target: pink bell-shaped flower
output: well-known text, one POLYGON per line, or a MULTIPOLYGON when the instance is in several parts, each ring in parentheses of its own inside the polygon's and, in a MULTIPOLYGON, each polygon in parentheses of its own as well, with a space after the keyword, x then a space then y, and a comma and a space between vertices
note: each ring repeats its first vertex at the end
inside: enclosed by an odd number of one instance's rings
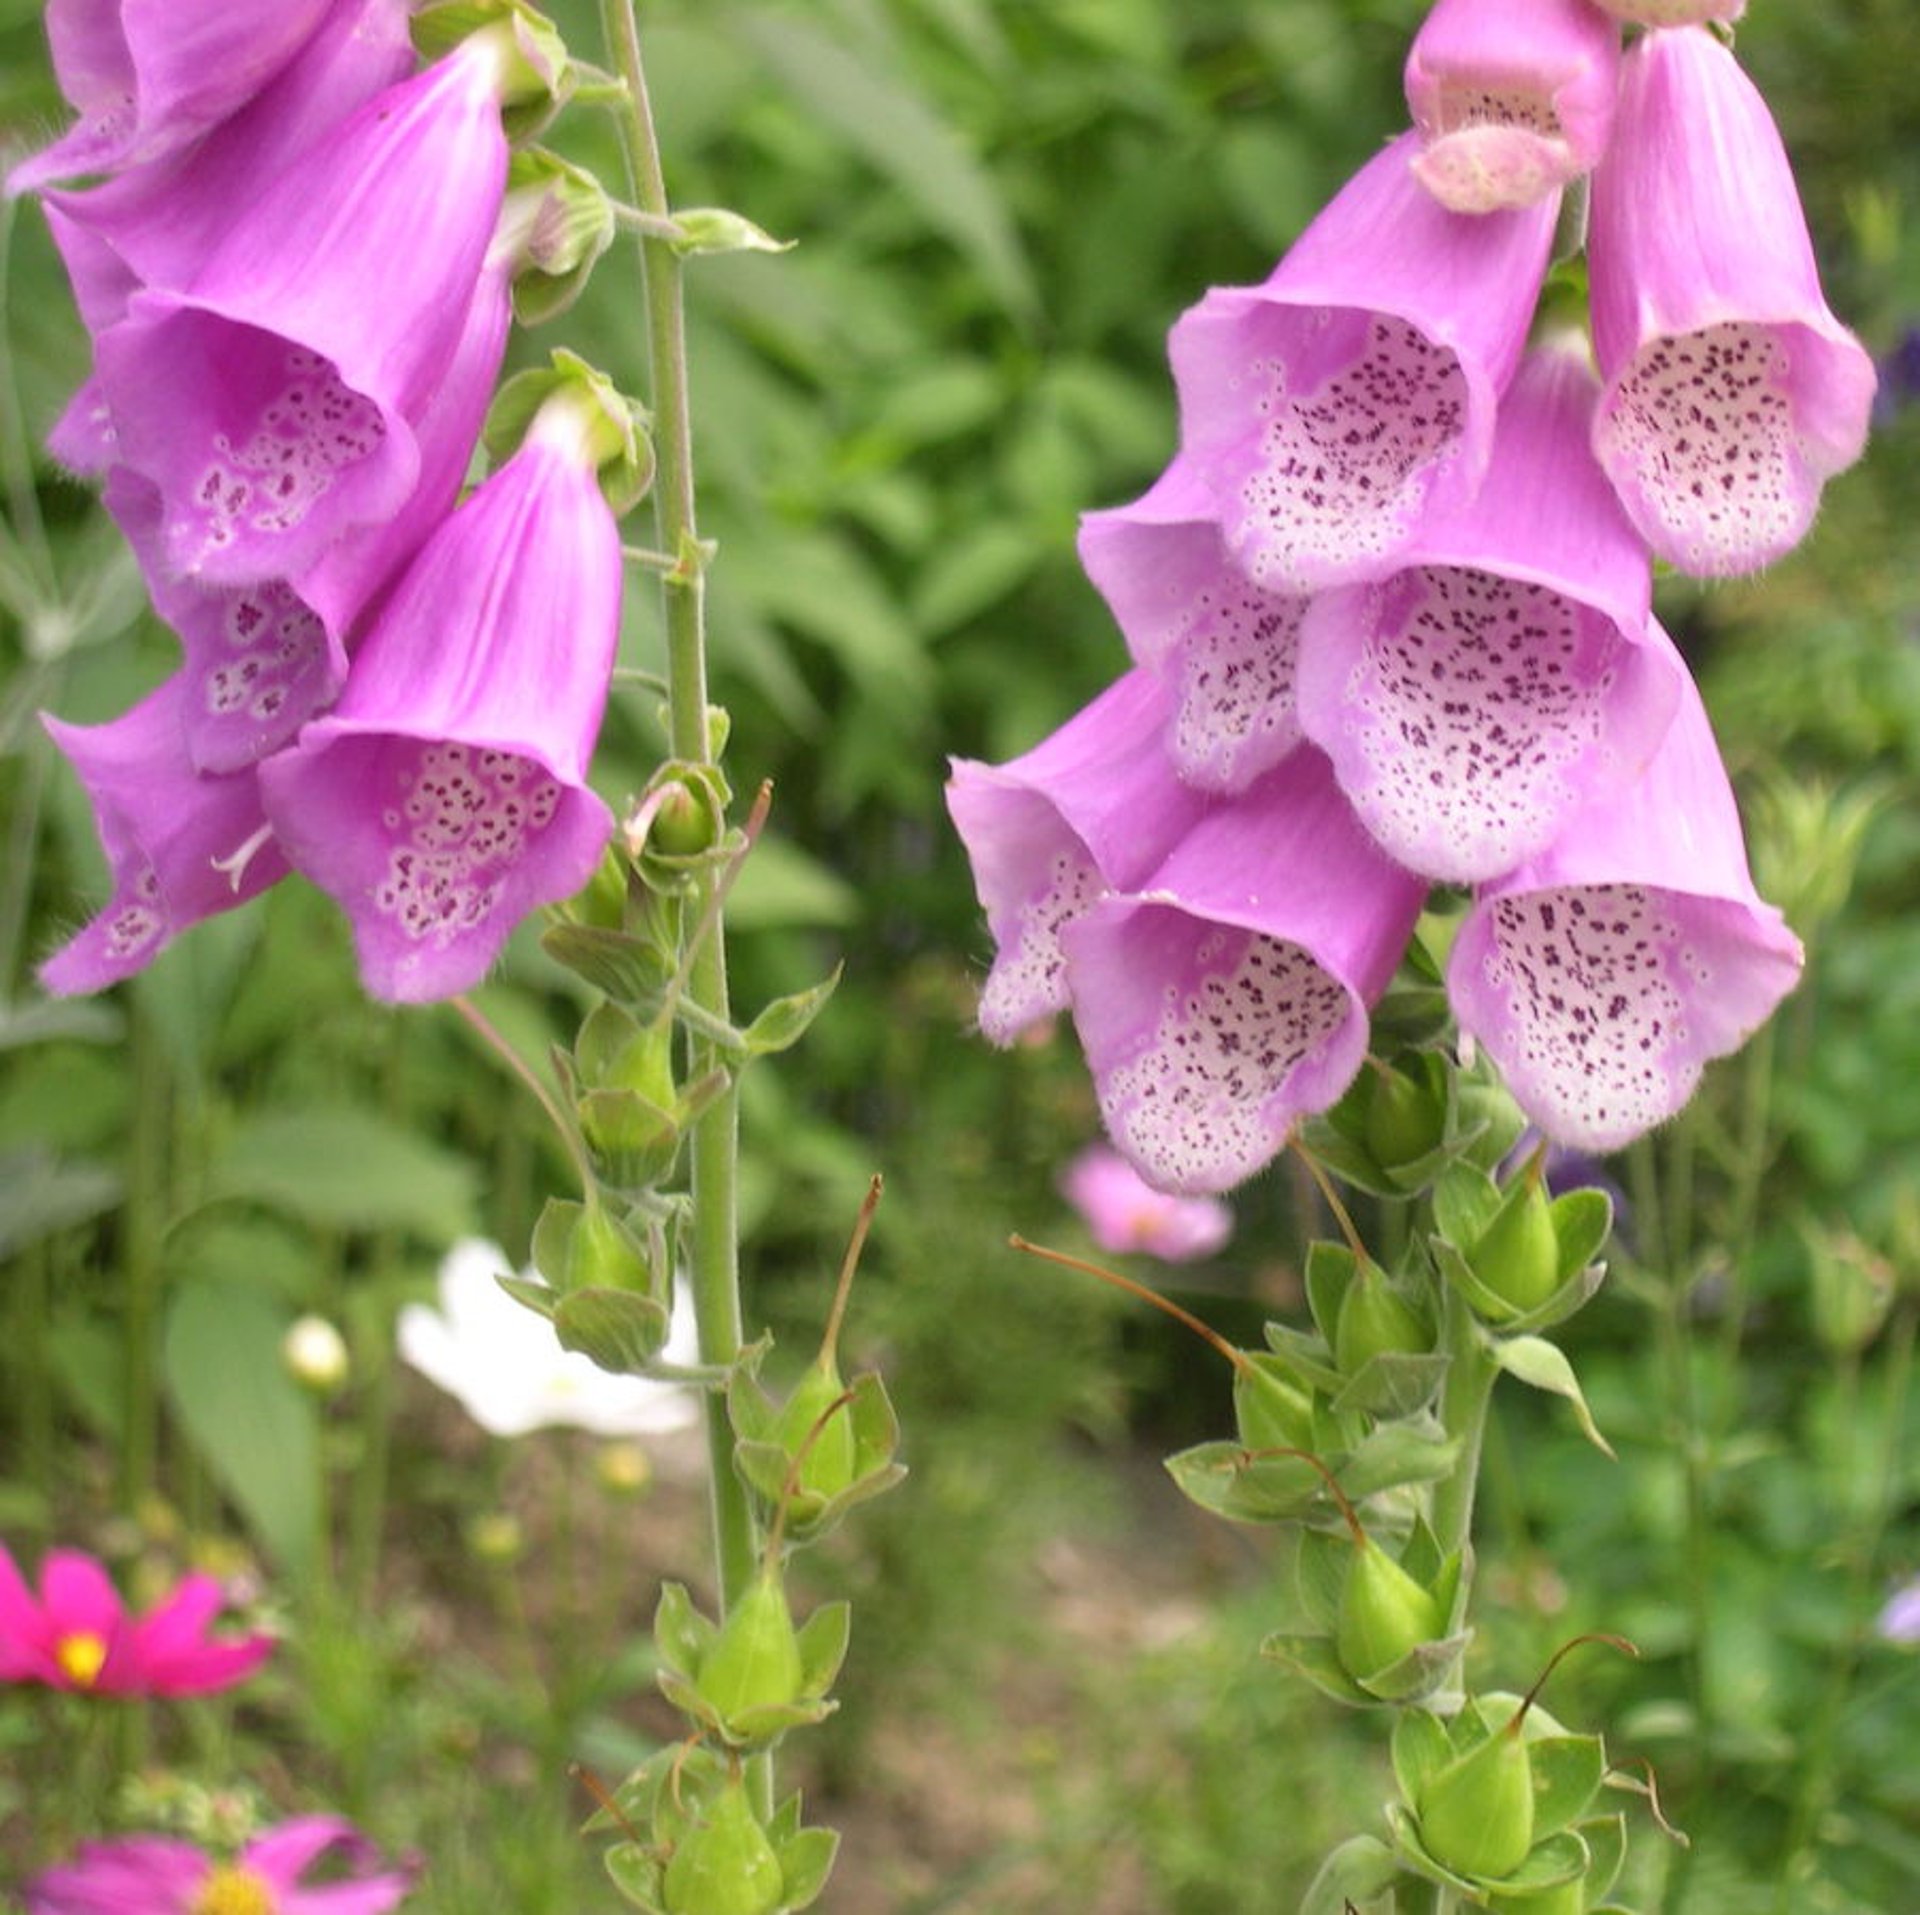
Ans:
POLYGON ((75 726, 46 716, 43 722, 86 786, 113 881, 110 901, 81 932, 40 966, 39 977, 49 991, 63 995, 97 991, 142 969, 182 928, 245 902, 285 875, 289 867, 268 834, 257 781, 252 771, 220 776, 200 776, 188 757, 183 714, 187 690, 177 674, 118 719, 96 726, 75 726))
POLYGON ((1279 1153, 1297 1122, 1335 1103, 1360 1067, 1368 1042, 1368 1009, 1386 987, 1414 926, 1427 888, 1381 853, 1355 818, 1321 753, 1305 746, 1244 794, 1210 809, 1134 893, 1098 901, 1060 932, 1074 1014, 1109 1136, 1151 1185, 1174 1193, 1219 1192, 1246 1180, 1279 1153))
POLYGON ((6 183, 8 193, 24 193, 54 181, 90 174, 110 173, 175 152, 248 103, 294 55, 336 7, 353 5, 351 0, 59 0, 48 0, 46 24, 56 77, 81 119, 66 135, 13 169, 6 183))
POLYGON ((1153 673, 1138 668, 1125 675, 1039 745, 1001 766, 955 758, 946 794, 949 813, 970 857, 976 890, 998 953, 980 994, 979 1021, 984 1035, 1002 1046, 1068 1006, 1069 998, 1060 931, 1110 889, 1126 889, 1142 881, 1205 808, 1206 799, 1180 781, 1166 755, 1163 737, 1172 711, 1167 691, 1153 673))
POLYGON ((509 326, 510 307, 505 273, 489 269, 478 281, 452 365, 413 429, 420 456, 419 479, 403 506, 386 520, 352 527, 296 573, 233 586, 206 585, 168 573, 161 550, 162 501, 158 489, 124 466, 110 469, 104 499, 140 562, 156 609, 181 638, 184 649, 182 716, 190 758, 201 771, 235 770, 257 762, 290 741, 301 726, 331 705, 347 674, 349 643, 359 621, 451 508, 465 479, 499 372, 509 326))
POLYGON ((1592 0, 1600 10, 1620 21, 1650 27, 1671 27, 1714 22, 1731 23, 1744 16, 1747 0, 1592 0))
POLYGON ((31 1682, 76 1692, 117 1695, 174 1696, 218 1692, 246 1680, 271 1654, 275 1639, 262 1633, 217 1638, 208 1632, 227 1600, 218 1580, 201 1572, 187 1575, 152 1610, 130 1614, 101 1563, 73 1549, 53 1549, 40 1564, 37 1599, 4 1546, 0 1546, 0 1681, 31 1682))
POLYGON ((416 77, 379 94, 303 152, 238 214, 185 290, 143 289, 96 342, 96 369, 122 461, 156 487, 163 503, 159 545, 166 570, 211 584, 232 585, 293 576, 350 527, 382 520, 402 507, 420 479, 416 426, 452 364, 494 236, 504 193, 508 146, 499 119, 506 53, 483 32, 416 77))
POLYGON ((1705 1062, 1739 1048, 1798 981, 1804 954, 1779 912, 1759 899, 1751 880, 1735 801, 1699 695, 1688 677, 1667 738, 1641 778, 1572 814, 1550 850, 1479 893, 1454 939, 1447 986, 1462 1031, 1487 1049, 1530 1121, 1555 1143, 1589 1151, 1612 1151, 1676 1114, 1691 1097, 1705 1062))
POLYGON ((1788 158, 1761 95, 1710 30, 1685 27, 1645 33, 1626 55, 1614 141, 1593 179, 1589 247, 1593 332, 1605 389, 1594 427, 1594 448, 1633 521, 1660 557, 1696 576, 1723 576, 1755 570, 1790 550, 1810 527, 1825 480, 1857 459, 1865 443, 1876 376, 1870 356, 1826 305, 1788 158))
POLYGON ((1387 578, 1333 590, 1312 601, 1302 625, 1297 699, 1306 733, 1330 755, 1343 788, 1367 828, 1393 857, 1431 879, 1464 883, 1491 880, 1547 848, 1572 808, 1639 772, 1661 741, 1676 706, 1684 669, 1668 647, 1647 643, 1652 578, 1648 558, 1588 449, 1588 432, 1598 388, 1581 345, 1568 341, 1530 353, 1502 400, 1487 480, 1471 502, 1435 517, 1387 578))
POLYGON ((1106 599, 1135 659, 1167 679, 1175 702, 1165 744, 1179 776, 1207 792, 1236 793, 1287 756, 1302 737, 1294 705, 1294 672, 1303 599, 1272 594, 1253 586, 1227 556, 1209 494, 1178 457, 1149 491, 1131 505, 1084 515, 1078 541, 1083 567, 1106 599))
POLYGON ((295 745, 259 767, 266 809, 288 859, 339 903, 351 921, 363 984, 372 996, 399 1003, 442 999, 478 984, 516 924, 532 910, 574 894, 590 877, 613 826, 609 809, 585 782, 617 648, 622 568, 618 528, 596 478, 597 438, 573 404, 565 399, 544 405, 521 447, 430 536, 372 621, 334 711, 304 727, 295 745))
POLYGON ((1531 205, 1589 171, 1605 149, 1612 125, 1620 62, 1620 29, 1584 0, 1437 0, 1414 39, 1404 73, 1407 103, 1423 146, 1412 170, 1439 202, 1455 212, 1479 213, 1531 205))
POLYGON ((1420 139, 1410 131, 1375 157, 1329 203, 1260 287, 1213 289, 1172 328, 1170 350, 1180 401, 1183 455, 1210 495, 1228 550, 1254 585, 1271 594, 1295 596, 1378 573, 1417 535, 1426 516, 1478 488, 1490 446, 1496 402, 1519 359, 1544 273, 1558 206, 1556 194, 1522 210, 1470 216, 1445 211, 1411 173, 1420 139))

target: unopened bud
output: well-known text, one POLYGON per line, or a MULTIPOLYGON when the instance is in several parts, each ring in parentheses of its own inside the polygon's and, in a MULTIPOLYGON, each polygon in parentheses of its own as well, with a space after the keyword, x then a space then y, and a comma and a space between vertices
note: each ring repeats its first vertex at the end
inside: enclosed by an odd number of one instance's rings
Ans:
POLYGON ((320 1397, 331 1396, 345 1384, 350 1370, 349 1352, 341 1333, 329 1320, 309 1313, 293 1321, 280 1343, 283 1364, 297 1382, 320 1397))

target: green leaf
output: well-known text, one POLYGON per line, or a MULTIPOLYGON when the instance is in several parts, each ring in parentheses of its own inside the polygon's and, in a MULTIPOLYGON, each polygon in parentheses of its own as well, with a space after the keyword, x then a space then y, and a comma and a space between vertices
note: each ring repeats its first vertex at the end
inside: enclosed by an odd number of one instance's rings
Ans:
POLYGON ((469 1161, 372 1111, 341 1106, 267 1112, 252 1118, 214 1162, 207 1183, 214 1197, 259 1201, 326 1228, 338 1229, 406 1229, 436 1240, 449 1240, 473 1230, 477 1173, 469 1161))
POLYGON ((808 989, 773 1000, 756 1015, 743 1034, 748 1055, 756 1056, 772 1055, 788 1049, 803 1037, 833 994, 842 977, 845 964, 837 964, 831 974, 821 983, 808 989))
POLYGON ((1563 1396, 1572 1404, 1579 1426, 1590 1441, 1610 1458, 1615 1454, 1595 1423, 1569 1360, 1557 1345, 1535 1336, 1520 1336, 1493 1343, 1493 1353, 1501 1368, 1532 1387, 1563 1396))
POLYGON ((279 1356, 288 1318, 285 1308, 253 1289, 225 1282, 189 1281, 175 1292, 165 1320, 162 1370, 169 1407, 215 1481, 232 1497, 265 1549, 290 1577, 310 1571, 320 1535, 318 1422, 312 1400, 292 1378, 279 1356))
POLYGON ((935 229, 946 234, 974 264, 1007 308, 1024 319, 1038 310, 1038 294, 1015 228, 990 175, 901 73, 875 70, 850 49, 794 15, 756 12, 741 16, 740 26, 816 123, 831 126, 879 172, 894 182, 935 229))
POLYGON ((1301 1915, 1348 1915, 1351 1910, 1364 1910, 1368 1901, 1391 1892, 1400 1873, 1400 1864, 1390 1849, 1373 1836, 1360 1835, 1340 1845, 1326 1859, 1301 1903, 1301 1915))
POLYGON ((118 1173, 106 1166, 83 1160, 62 1162, 38 1148, 0 1152, 0 1258, 8 1258, 33 1243, 112 1209, 122 1200, 124 1185, 118 1173))

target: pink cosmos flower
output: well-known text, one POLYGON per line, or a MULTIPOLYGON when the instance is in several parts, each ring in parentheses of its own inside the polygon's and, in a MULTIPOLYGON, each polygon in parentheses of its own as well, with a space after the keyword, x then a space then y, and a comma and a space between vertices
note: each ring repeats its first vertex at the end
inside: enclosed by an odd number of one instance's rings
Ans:
POLYGON ((1124 676, 1038 746, 999 767, 956 758, 946 793, 948 809, 972 863, 975 885, 998 951, 979 1002, 979 1024, 990 1041, 1004 1045, 1067 1006, 1069 999, 1060 930, 1109 889, 1127 889, 1147 875, 1203 810, 1207 801, 1177 778, 1162 743, 1172 706, 1156 675, 1140 668, 1124 676))
POLYGON ((1079 1213, 1098 1247, 1112 1254, 1141 1253, 1169 1262, 1195 1261, 1216 1253, 1230 1238, 1235 1224, 1230 1206, 1215 1197, 1177 1197, 1150 1187, 1130 1164, 1109 1146, 1095 1143, 1078 1154, 1060 1178, 1060 1190, 1079 1213))
POLYGON ((26 1915, 381 1915, 404 1901, 416 1872, 412 1864, 383 1865, 373 1844, 348 1822, 331 1816, 294 1817, 252 1840, 233 1862, 218 1862, 184 1840, 150 1836, 84 1845, 75 1863, 46 1871, 26 1886, 26 1915))
POLYGON ((1406 101, 1423 146, 1412 170, 1438 201, 1455 212, 1476 213, 1530 205, 1591 170, 1607 145, 1613 119, 1620 61, 1620 30, 1583 0, 1437 0, 1413 41, 1405 71, 1406 101))
POLYGON ((119 718, 103 725, 77 726, 44 716, 45 728, 73 765, 88 793, 113 882, 110 901, 77 935, 40 966, 43 986, 58 995, 97 991, 144 968, 177 933, 198 920, 235 908, 287 874, 287 861, 270 839, 255 773, 199 775, 188 757, 183 715, 187 692, 178 673, 119 718))
POLYGON ((1166 678, 1176 704, 1165 745, 1179 777, 1206 792, 1238 792, 1287 756, 1302 737, 1293 695, 1299 625, 1307 600, 1266 592, 1250 583, 1228 556, 1210 497, 1184 458, 1176 458, 1148 492, 1130 505, 1084 515, 1078 541, 1083 566, 1108 603, 1136 661, 1166 678))
POLYGON ((379 522, 401 508, 418 485, 422 458, 416 428, 454 359, 494 237, 506 186, 507 142, 499 120, 504 54, 486 33, 467 40, 432 68, 377 95, 304 150, 236 215, 183 291, 147 285, 96 342, 96 375, 114 437, 114 456, 158 489, 162 503, 159 547, 166 570, 211 585, 238 585, 294 576, 352 526, 379 522))
POLYGON ((1764 101, 1725 46, 1705 27, 1645 33, 1625 57, 1615 138, 1593 179, 1589 244, 1593 333, 1605 390, 1594 426, 1594 448, 1636 526, 1658 555, 1691 574, 1721 576, 1755 570, 1790 550, 1810 528, 1824 481, 1856 460, 1865 444, 1876 377, 1871 357, 1827 307, 1789 161, 1764 101))
POLYGON ((338 0, 223 0, 216 6, 196 0, 47 0, 46 25, 57 79, 81 120, 66 135, 15 168, 5 184, 9 193, 27 192, 49 182, 86 174, 108 173, 176 151, 246 104, 286 64, 334 7, 338 0))
POLYGON ((1394 571, 1376 582, 1335 589, 1313 600, 1301 627, 1297 697, 1305 732, 1331 756, 1343 789, 1368 828, 1392 856, 1430 879, 1468 883, 1495 878, 1548 847, 1572 806, 1639 772, 1664 736, 1678 700, 1683 669, 1669 647, 1648 642, 1651 563, 1587 445, 1597 386, 1582 345, 1565 341, 1530 353, 1501 402, 1488 477, 1470 504, 1434 516, 1394 571))
POLYGON ((304 727, 296 743, 258 768, 266 811, 289 861, 335 898, 351 920, 363 983, 370 994, 391 1002, 433 1001, 477 985, 522 917, 584 886, 612 830, 612 813, 586 782, 618 642, 622 571, 618 526, 600 489, 590 429, 567 407, 548 404, 517 451, 433 532, 374 618, 334 711, 304 727))
POLYGON ((1374 574, 1415 536, 1428 513, 1478 488, 1490 449, 1496 401, 1518 362, 1546 266, 1558 205, 1556 193, 1525 209, 1471 216, 1445 211, 1412 174, 1420 137, 1410 131, 1370 161, 1329 203, 1260 287, 1215 289, 1176 323, 1169 344, 1180 403, 1183 454, 1210 495, 1228 549, 1252 583, 1267 593, 1297 595, 1374 574))
POLYGON ((1738 1049, 1798 981, 1804 953, 1778 911, 1759 899, 1750 875, 1734 798, 1697 689, 1688 677, 1666 739, 1641 778, 1572 814, 1549 850, 1479 893, 1454 940, 1446 984, 1461 1030, 1486 1048, 1527 1117, 1553 1142, 1594 1153, 1616 1149, 1677 1113, 1692 1095, 1706 1061, 1738 1049))
POLYGON ((257 1633, 231 1639, 211 1638, 208 1628, 226 1602, 221 1586, 211 1575, 187 1574, 164 1601, 142 1616, 129 1615, 104 1568, 92 1557, 73 1550, 52 1550, 41 1563, 38 1599, 29 1589, 9 1552, 0 1544, 0 1679, 97 1694, 170 1696, 207 1693, 231 1687, 249 1677, 273 1650, 273 1637, 257 1633))
POLYGON ((1214 806, 1183 836, 1160 866, 1130 892, 1097 901, 1059 931, 1073 1012, 1111 1140, 1155 1188, 1186 1194, 1224 1191, 1254 1174, 1281 1151, 1296 1123, 1336 1102, 1359 1068, 1367 1047, 1369 1009, 1388 983, 1420 911, 1427 887, 1384 855, 1359 824, 1319 751, 1304 746, 1240 797, 1214 806))

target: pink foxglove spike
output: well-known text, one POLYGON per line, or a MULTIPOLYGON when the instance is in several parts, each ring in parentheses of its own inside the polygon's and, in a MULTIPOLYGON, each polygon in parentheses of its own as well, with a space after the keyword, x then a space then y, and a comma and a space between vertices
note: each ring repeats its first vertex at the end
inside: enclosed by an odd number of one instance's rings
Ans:
POLYGON ((1110 606, 1136 660, 1166 678, 1175 700, 1166 746, 1182 779, 1205 791, 1236 793, 1288 755, 1302 736, 1294 706, 1293 678, 1303 599, 1270 594, 1251 584, 1228 557, 1209 496, 1183 459, 1177 459, 1145 495, 1130 505, 1084 515, 1079 536, 1081 563, 1110 606))
POLYGON ((1407 102, 1423 146, 1413 172, 1443 205, 1456 212, 1479 213, 1531 205, 1590 171, 1605 149, 1613 121, 1620 62, 1620 29, 1584 0, 1437 0, 1414 40, 1403 75, 1407 102))
POLYGON ((1327 752, 1362 821, 1392 856, 1433 880, 1470 884, 1495 878, 1545 849, 1572 808, 1638 774, 1661 741, 1677 704, 1683 670, 1669 648, 1648 642, 1651 564, 1587 446, 1597 387, 1582 344, 1568 340, 1531 352, 1502 401, 1486 483, 1471 503, 1430 521, 1396 571, 1376 582, 1336 589, 1314 600, 1302 625, 1298 699, 1307 734, 1327 752))
POLYGON ((1180 399, 1183 455, 1212 500, 1227 547, 1250 581, 1268 594, 1297 595, 1378 574, 1417 534, 1426 517, 1478 488, 1490 447, 1496 402, 1519 360, 1547 262, 1559 196, 1522 210, 1471 216, 1446 212, 1412 175, 1420 140, 1410 131, 1370 161, 1315 219, 1262 286, 1213 290, 1174 325, 1169 346, 1180 399))
POLYGON ((1388 983, 1422 907, 1426 886, 1385 857, 1359 825, 1320 753, 1304 746, 1242 796, 1211 809, 1134 893, 1100 901, 1061 931, 1074 1014, 1111 1139, 1151 1184, 1174 1193, 1220 1192, 1246 1180, 1278 1154, 1296 1123, 1336 1102, 1359 1068, 1367 1047, 1369 1008, 1388 983))
POLYGON ((1875 382, 1872 359, 1826 305, 1790 165, 1765 103, 1724 45, 1705 27, 1685 27, 1642 35, 1626 56, 1615 139, 1593 179, 1589 249, 1593 330, 1605 390, 1595 424, 1594 448, 1634 522, 1659 556, 1697 576, 1724 576, 1758 569, 1791 549, 1811 527, 1824 481, 1854 461, 1864 448, 1875 382))
POLYGON ((1549 851, 1479 893, 1452 945, 1447 988, 1462 1030, 1486 1048, 1534 1125, 1553 1142, 1591 1151, 1615 1150, 1679 1112, 1693 1095, 1704 1064, 1741 1046, 1797 982, 1804 959, 1799 941, 1753 887, 1735 803, 1703 706, 1689 677, 1668 736, 1641 779, 1572 815, 1549 851))

